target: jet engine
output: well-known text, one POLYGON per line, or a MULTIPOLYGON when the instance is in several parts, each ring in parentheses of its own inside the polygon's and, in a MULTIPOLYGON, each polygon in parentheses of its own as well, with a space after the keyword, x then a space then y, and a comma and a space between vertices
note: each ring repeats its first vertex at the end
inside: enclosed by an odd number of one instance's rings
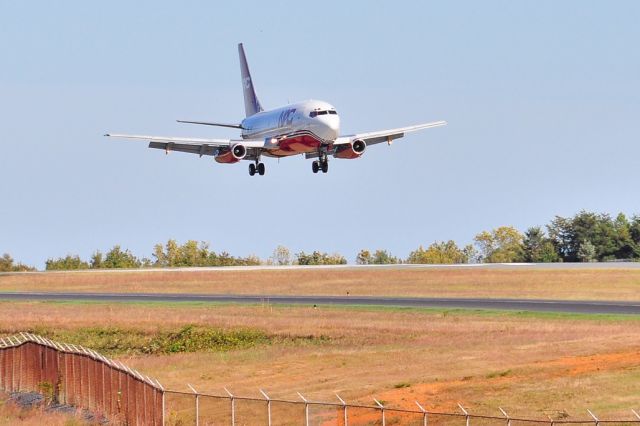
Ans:
POLYGON ((235 163, 243 159, 247 155, 247 150, 245 146, 241 144, 236 144, 227 149, 223 150, 218 153, 215 157, 216 162, 221 163, 235 163))
POLYGON ((359 157, 365 152, 367 144, 364 140, 357 139, 348 144, 338 146, 336 150, 333 155, 337 158, 346 159, 354 159, 359 157))

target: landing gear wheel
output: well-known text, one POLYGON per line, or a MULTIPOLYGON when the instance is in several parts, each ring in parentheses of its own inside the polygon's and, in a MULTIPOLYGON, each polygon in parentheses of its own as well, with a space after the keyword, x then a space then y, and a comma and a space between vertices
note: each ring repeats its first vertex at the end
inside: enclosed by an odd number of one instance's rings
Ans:
POLYGON ((251 163, 250 165, 249 163, 249 174, 250 176, 254 176, 256 172, 256 168, 255 164, 251 163))
POLYGON ((321 166, 322 170, 323 173, 327 173, 328 171, 328 161, 325 160, 322 164, 321 166))
POLYGON ((312 170, 314 174, 318 173, 320 167, 318 161, 313 161, 312 166, 312 170))
POLYGON ((264 163, 258 163, 257 168, 257 170, 260 176, 263 176, 265 173, 265 167, 264 163))

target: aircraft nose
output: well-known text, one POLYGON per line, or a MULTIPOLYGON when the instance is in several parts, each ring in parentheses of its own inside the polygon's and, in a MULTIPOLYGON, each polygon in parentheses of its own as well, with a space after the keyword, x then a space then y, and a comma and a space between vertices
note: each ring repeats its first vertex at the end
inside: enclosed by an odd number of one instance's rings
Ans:
POLYGON ((330 133, 332 134, 332 139, 338 138, 339 134, 340 120, 338 116, 334 115, 335 116, 330 116, 326 123, 330 133))

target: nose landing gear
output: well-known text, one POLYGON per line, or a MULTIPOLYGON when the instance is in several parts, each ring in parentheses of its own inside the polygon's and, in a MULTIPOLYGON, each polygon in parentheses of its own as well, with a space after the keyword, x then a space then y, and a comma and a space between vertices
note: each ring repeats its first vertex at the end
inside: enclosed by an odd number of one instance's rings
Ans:
POLYGON ((259 160, 256 160, 256 162, 249 165, 249 175, 253 177, 256 173, 257 172, 262 177, 265 173, 265 167, 264 163, 259 162, 259 160))
POLYGON ((327 155, 326 153, 322 153, 319 158, 319 160, 313 161, 312 166, 312 170, 314 174, 321 170, 324 174, 328 172, 328 160, 327 155))

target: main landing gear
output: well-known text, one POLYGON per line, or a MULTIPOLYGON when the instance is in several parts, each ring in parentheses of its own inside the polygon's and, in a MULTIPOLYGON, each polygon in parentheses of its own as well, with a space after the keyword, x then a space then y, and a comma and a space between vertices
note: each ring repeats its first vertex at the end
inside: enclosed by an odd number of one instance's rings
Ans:
POLYGON ((327 155, 326 153, 322 153, 317 161, 313 161, 312 166, 312 170, 314 174, 321 170, 324 174, 328 172, 328 160, 327 155))
POLYGON ((264 163, 259 162, 259 160, 256 160, 256 162, 249 165, 249 175, 253 177, 256 173, 257 172, 262 177, 265 173, 265 167, 264 163))

